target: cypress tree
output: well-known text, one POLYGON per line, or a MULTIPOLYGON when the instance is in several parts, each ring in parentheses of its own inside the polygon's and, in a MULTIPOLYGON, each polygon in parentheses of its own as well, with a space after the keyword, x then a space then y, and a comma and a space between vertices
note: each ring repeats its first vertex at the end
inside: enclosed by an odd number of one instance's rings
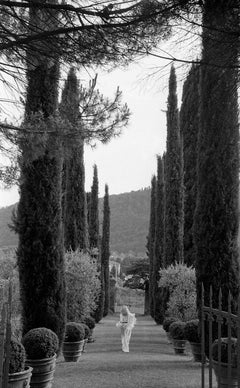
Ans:
MULTIPOLYGON (((70 249, 74 250, 79 249, 86 249, 88 245, 87 226, 87 210, 85 190, 84 148, 84 139, 79 136, 78 139, 74 138, 74 143, 72 142, 65 146, 64 181, 64 207, 63 211, 64 229, 64 239, 65 249, 70 249)), ((76 125, 79 119, 79 86, 76 74, 74 68, 71 68, 63 89, 60 107, 61 116, 71 124, 76 125)))
POLYGON ((166 194, 165 215, 165 266, 175 262, 179 262, 183 260, 183 197, 182 174, 182 154, 180 133, 179 124, 179 117, 177 103, 177 95, 176 76, 174 67, 172 65, 169 81, 169 88, 167 116, 167 134, 166 167, 166 181, 165 186, 166 194))
POLYGON ((97 248, 99 248, 99 220, 98 199, 98 173, 96 163, 93 168, 94 168, 93 177, 93 181, 91 189, 91 194, 89 206, 89 243, 90 249, 97 248))
POLYGON ((164 242, 164 175, 163 160, 161 156, 157 156, 157 172, 156 195, 156 205, 155 224, 155 228, 154 249, 152 274, 153 300, 154 318, 157 323, 162 323, 164 317, 163 314, 163 309, 161 305, 162 301, 162 290, 158 287, 159 275, 159 269, 163 266, 164 242))
MULTIPOLYGON (((21 142, 21 157, 20 164, 21 170, 20 197, 18 208, 17 230, 19 235, 19 243, 17 253, 17 260, 19 269, 20 289, 20 296, 22 304, 22 321, 23 335, 32 328, 45 327, 52 329, 58 336, 61 344, 64 335, 65 317, 65 294, 64 257, 62 227, 61 195, 62 153, 57 137, 53 134, 39 135, 36 133, 21 142)), ((25 123, 33 122, 34 117, 40 118, 47 123, 50 116, 54 114, 58 103, 59 58, 50 57, 49 52, 50 40, 48 44, 34 47, 28 50, 27 83, 25 117, 25 123)), ((30 25, 37 31, 46 18, 49 24, 49 19, 56 20, 55 10, 50 19, 50 11, 46 13, 34 7, 30 12, 30 25)))
POLYGON ((149 259, 149 296, 150 300, 149 301, 150 314, 153 318, 154 316, 154 294, 153 296, 154 290, 154 286, 153 279, 154 281, 153 271, 154 249, 155 234, 156 222, 156 177, 155 174, 152 178, 151 183, 151 195, 150 210, 149 231, 147 239, 147 252, 149 259))
POLYGON ((193 231, 194 213, 196 205, 197 189, 197 142, 199 127, 199 102, 199 67, 193 64, 187 78, 183 85, 182 102, 180 113, 180 126, 183 142, 183 158, 184 172, 183 176, 184 182, 184 262, 188 265, 195 265, 195 255, 193 237, 193 231))
POLYGON ((104 309, 103 316, 107 315, 109 311, 109 304, 110 300, 109 287, 110 287, 109 282, 109 269, 110 247, 110 215, 109 196, 108 185, 105 185, 105 192, 103 208, 103 224, 102 228, 101 251, 101 259, 102 269, 104 273, 104 280, 105 296, 104 309))
POLYGON ((204 8, 203 23, 203 40, 202 61, 200 81, 200 94, 201 98, 200 111, 200 124, 198 142, 197 187, 198 193, 195 217, 194 234, 196 249, 196 263, 198 307, 200 308, 201 294, 201 287, 203 283, 205 290, 205 302, 209 305, 209 290, 211 284, 213 289, 213 307, 217 306, 219 289, 222 288, 222 306, 226 311, 228 303, 228 293, 231 292, 233 299, 233 312, 236 311, 236 302, 239 291, 239 267, 237 241, 239 217, 238 213, 239 181, 239 145, 238 106, 238 95, 237 91, 238 77, 239 38, 232 32, 239 27, 239 16, 236 10, 238 5, 238 1, 226 1, 206 0, 204 8))

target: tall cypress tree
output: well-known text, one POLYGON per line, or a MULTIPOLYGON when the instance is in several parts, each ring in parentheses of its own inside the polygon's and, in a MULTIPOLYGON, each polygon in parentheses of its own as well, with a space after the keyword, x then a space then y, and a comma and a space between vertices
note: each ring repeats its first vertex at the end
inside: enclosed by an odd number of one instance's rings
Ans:
POLYGON ((158 287, 159 275, 159 269, 163 266, 164 260, 164 203, 164 173, 163 160, 161 156, 157 156, 157 173, 156 196, 156 202, 155 225, 154 252, 153 259, 153 273, 152 278, 153 296, 153 300, 154 318, 157 323, 162 323, 164 317, 163 314, 163 309, 161 305, 163 300, 162 295, 162 290, 158 287))
POLYGON ((147 238, 147 252, 149 259, 149 296, 150 300, 149 301, 150 314, 153 318, 154 316, 154 294, 153 296, 154 290, 154 281, 153 271, 154 249, 155 234, 156 222, 156 177, 155 174, 152 178, 151 183, 151 194, 150 211, 149 230, 147 238))
POLYGON ((200 102, 199 87, 199 66, 193 65, 183 86, 182 101, 180 113, 180 126, 183 142, 183 157, 184 173, 183 177, 184 181, 184 262, 188 265, 195 265, 195 254, 193 238, 193 230, 194 214, 196 205, 197 189, 197 143, 199 127, 199 106, 200 102))
MULTIPOLYGON (((63 211, 64 229, 64 243, 66 249, 86 249, 88 245, 87 230, 87 210, 85 188, 84 150, 84 139, 79 136, 78 139, 74 138, 74 143, 70 142, 65 147, 64 174, 64 180, 63 184, 64 188, 64 207, 63 211)), ((71 124, 76 125, 79 120, 79 85, 74 68, 71 68, 63 89, 60 107, 61 116, 71 124)))
POLYGON ((167 112, 167 134, 166 167, 166 177, 165 188, 166 192, 165 211, 165 266, 175 262, 179 262, 183 260, 183 195, 182 172, 182 154, 180 133, 179 124, 179 118, 177 102, 177 95, 176 76, 174 67, 172 65, 169 81, 169 90, 167 112))
POLYGON ((110 287, 109 282, 109 269, 110 247, 110 213, 109 198, 109 194, 108 185, 105 185, 105 192, 103 208, 103 224, 102 228, 101 251, 101 260, 102 268, 104 275, 105 300, 103 316, 107 315, 109 311, 109 304, 110 300, 109 287, 110 287))
POLYGON ((93 176, 93 181, 91 189, 91 194, 89 206, 89 243, 90 249, 97 248, 99 248, 99 219, 98 188, 98 173, 96 163, 93 168, 94 169, 93 176))
MULTIPOLYGON (((62 227, 61 195, 62 153, 58 140, 54 134, 39 135, 36 133, 21 142, 21 159, 20 163, 21 171, 20 196, 18 207, 17 229, 19 236, 19 242, 17 256, 20 284, 20 294, 22 305, 22 314, 23 334, 29 330, 40 326, 52 329, 58 336, 61 344, 64 335, 65 317, 65 294, 64 257, 62 227)), ((26 125, 40 117, 47 125, 49 117, 54 114, 58 103, 59 62, 57 58, 51 56, 49 52, 51 45, 51 41, 45 44, 37 45, 28 50, 27 83, 25 117, 26 125)), ((29 23, 36 32, 41 28, 42 22, 48 24, 51 29, 56 19, 55 11, 46 11, 33 7, 30 12, 29 23)))
MULTIPOLYGON (((201 284, 205 286, 205 302, 209 304, 209 289, 211 284, 213 288, 213 307, 217 306, 219 289, 222 288, 222 303, 223 309, 227 309, 228 293, 231 292, 235 303, 239 292, 239 267, 237 243, 237 238, 239 219, 238 199, 239 195, 239 145, 238 106, 238 95, 237 91, 238 77, 239 39, 233 31, 239 28, 239 15, 236 11, 238 6, 238 1, 229 1, 205 0, 203 23, 203 43, 200 88, 201 101, 199 137, 198 143, 197 186, 198 191, 195 218, 194 234, 196 247, 196 264, 198 304, 200 308, 201 292, 201 284)), ((233 303, 233 312, 237 305, 233 303)))

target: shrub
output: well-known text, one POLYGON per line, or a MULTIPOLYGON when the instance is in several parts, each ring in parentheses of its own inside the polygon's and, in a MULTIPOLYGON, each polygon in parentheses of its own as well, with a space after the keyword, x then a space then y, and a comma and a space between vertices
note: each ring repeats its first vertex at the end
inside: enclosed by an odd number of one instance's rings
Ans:
POLYGON ((159 287, 164 287, 169 290, 169 300, 167 306, 166 315, 171 316, 175 316, 181 321, 188 321, 197 318, 196 299, 196 281, 195 270, 193 267, 189 267, 181 263, 177 263, 159 271, 160 277, 159 283, 159 287))
POLYGON ((84 329, 85 332, 84 339, 88 339, 90 337, 91 333, 91 331, 89 327, 84 323, 82 323, 82 325, 84 329))
POLYGON ((163 322, 163 329, 167 332, 169 332, 169 328, 172 323, 177 321, 179 319, 172 317, 166 317, 163 322))
POLYGON ((24 347, 20 342, 15 339, 12 338, 10 342, 10 349, 9 368, 9 374, 16 373, 23 371, 25 366, 26 353, 24 347))
POLYGON ((93 318, 89 316, 86 316, 82 318, 81 322, 86 324, 89 328, 91 330, 93 330, 95 327, 95 322, 94 318, 93 318))
POLYGON ((178 340, 183 340, 185 339, 185 335, 184 331, 186 323, 181 321, 176 321, 172 323, 169 328, 169 331, 172 338, 178 340))
POLYGON ((191 320, 186 322, 186 325, 184 330, 185 334, 185 338, 190 342, 196 343, 200 343, 201 339, 200 340, 199 327, 199 320, 197 319, 193 320, 191 320))
POLYGON ((28 359, 38 359, 49 358, 53 356, 58 351, 59 343, 57 335, 51 330, 47 328, 36 328, 32 329, 23 336, 22 342, 25 348, 27 355, 28 359))
MULTIPOLYGON (((219 340, 215 340, 213 344, 212 345, 212 357, 214 361, 218 361, 218 344, 220 340, 221 345, 221 360, 219 360, 223 363, 228 363, 228 349, 229 347, 228 342, 228 338, 222 338, 219 340)), ((237 342, 237 338, 232 337, 230 340, 231 354, 231 364, 233 367, 237 367, 237 342)))
POLYGON ((99 271, 98 273, 96 260, 89 255, 78 250, 76 251, 70 251, 66 253, 66 275, 67 307, 67 320, 72 321, 79 322, 83 316, 91 314, 97 308, 96 302, 99 298, 100 288, 99 271))
POLYGON ((85 330, 82 324, 80 323, 72 322, 68 322, 66 325, 64 342, 75 342, 82 341, 85 337, 85 330))

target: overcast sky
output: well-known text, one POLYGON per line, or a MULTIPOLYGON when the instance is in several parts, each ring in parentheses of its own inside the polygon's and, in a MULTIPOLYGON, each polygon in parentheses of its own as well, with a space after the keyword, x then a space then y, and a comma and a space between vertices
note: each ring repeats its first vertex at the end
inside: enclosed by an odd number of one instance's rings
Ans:
MULTIPOLYGON (((99 184, 99 195, 103 197, 105 183, 109 184, 109 194, 116 194, 136 190, 150 186, 152 176, 156 171, 156 154, 162 154, 165 149, 166 143, 166 104, 168 92, 168 80, 170 69, 169 63, 162 60, 152 58, 148 58, 131 65, 127 68, 113 71, 111 73, 103 72, 98 73, 98 87, 101 92, 110 97, 114 95, 115 91, 118 85, 124 94, 122 100, 128 104, 131 112, 132 113, 129 124, 122 132, 121 136, 112 140, 108 144, 104 145, 98 142, 96 148, 85 147, 86 191, 89 191, 92 183, 93 171, 93 166, 96 162, 98 168, 99 184)), ((10 190, 0 190, 0 207, 7 206, 17 202, 19 197, 17 187, 14 187, 10 190)))

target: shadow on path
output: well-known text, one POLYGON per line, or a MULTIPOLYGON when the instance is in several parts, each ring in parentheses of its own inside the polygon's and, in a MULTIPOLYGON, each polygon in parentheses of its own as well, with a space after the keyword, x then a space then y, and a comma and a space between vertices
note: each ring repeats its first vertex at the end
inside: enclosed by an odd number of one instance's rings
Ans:
POLYGON ((94 333, 96 339, 95 343, 87 344, 86 353, 84 353, 78 363, 66 363, 61 356, 57 362, 54 381, 53 388, 117 388, 121 387, 128 388, 201 388, 201 373, 200 364, 192 361, 192 357, 189 351, 183 356, 175 355, 172 347, 167 341, 166 335, 161 326, 157 325, 150 317, 137 316, 137 324, 133 330, 130 345, 130 353, 123 353, 121 350, 120 332, 116 325, 118 319, 117 315, 107 317, 97 324, 94 333))

